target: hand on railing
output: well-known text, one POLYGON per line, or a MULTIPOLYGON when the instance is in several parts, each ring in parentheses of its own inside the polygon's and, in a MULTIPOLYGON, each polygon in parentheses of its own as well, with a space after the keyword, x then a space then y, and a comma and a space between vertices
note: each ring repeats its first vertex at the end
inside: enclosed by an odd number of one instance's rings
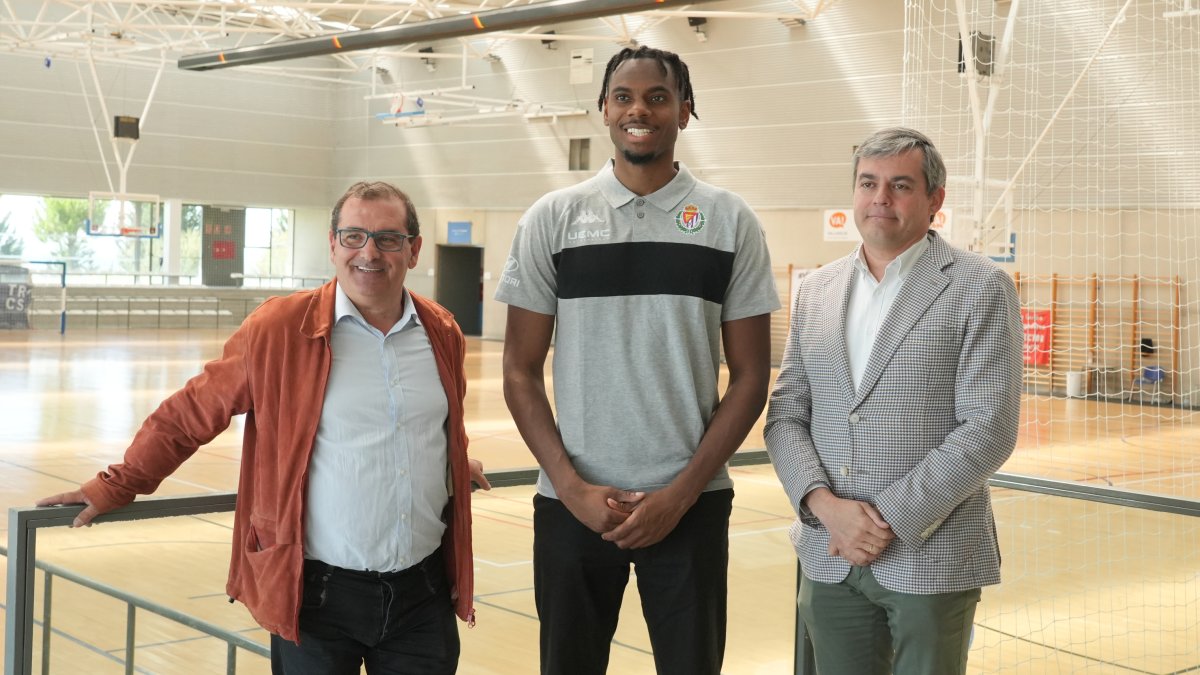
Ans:
POLYGON ((484 472, 483 465, 479 460, 473 458, 469 460, 469 470, 471 481, 486 491, 492 488, 484 472))
POLYGON ((85 504, 86 506, 73 521, 71 527, 76 528, 85 526, 90 527, 93 519, 101 512, 96 508, 82 491, 77 489, 73 491, 65 492, 37 500, 36 505, 40 507, 60 505, 68 505, 85 504))

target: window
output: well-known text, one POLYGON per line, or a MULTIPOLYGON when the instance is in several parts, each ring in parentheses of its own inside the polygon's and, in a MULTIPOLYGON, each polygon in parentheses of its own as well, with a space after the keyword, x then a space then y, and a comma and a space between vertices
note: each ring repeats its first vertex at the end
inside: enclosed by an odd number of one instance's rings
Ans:
POLYGON ((290 276, 292 272, 292 238, 294 211, 287 209, 246 208, 245 221, 245 241, 243 273, 248 277, 275 276, 290 276))
POLYGON ((203 206, 196 204, 183 204, 182 209, 179 254, 179 274, 185 276, 196 277, 200 276, 201 252, 201 236, 203 220, 203 206))

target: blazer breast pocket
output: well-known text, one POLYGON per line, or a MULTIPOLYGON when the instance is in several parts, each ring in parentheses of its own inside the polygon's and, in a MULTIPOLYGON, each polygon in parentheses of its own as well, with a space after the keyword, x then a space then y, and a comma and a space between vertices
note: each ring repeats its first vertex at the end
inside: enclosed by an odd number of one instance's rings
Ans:
POLYGON ((963 332, 960 326, 950 321, 922 321, 916 325, 909 334, 900 351, 911 351, 924 354, 928 357, 944 357, 952 354, 956 360, 962 345, 963 332))
POLYGON ((891 364, 893 373, 906 373, 914 380, 909 384, 929 386, 953 386, 962 347, 962 333, 957 325, 949 324, 927 324, 923 321, 911 331, 895 353, 891 364))

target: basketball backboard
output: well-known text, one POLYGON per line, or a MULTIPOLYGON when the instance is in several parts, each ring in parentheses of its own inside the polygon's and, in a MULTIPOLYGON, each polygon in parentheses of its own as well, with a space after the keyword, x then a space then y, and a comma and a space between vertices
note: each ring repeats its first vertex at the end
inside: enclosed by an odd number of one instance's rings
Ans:
POLYGON ((93 236, 109 236, 155 238, 161 235, 162 212, 159 195, 148 194, 99 192, 90 192, 89 197, 89 212, 85 229, 87 234, 93 236))

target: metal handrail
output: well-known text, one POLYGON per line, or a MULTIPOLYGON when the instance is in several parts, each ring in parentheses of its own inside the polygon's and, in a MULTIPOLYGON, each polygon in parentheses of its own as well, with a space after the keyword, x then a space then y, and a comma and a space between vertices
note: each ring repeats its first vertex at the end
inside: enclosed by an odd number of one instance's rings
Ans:
MULTIPOLYGON (((102 286, 119 285, 123 282, 128 285, 158 287, 201 287, 200 274, 170 274, 163 272, 98 272, 72 271, 68 276, 67 286, 102 286)), ((50 277, 48 273, 32 272, 32 277, 36 280, 40 277, 50 277)))
MULTIPOLYGON (((51 578, 58 576, 124 601, 128 606, 126 672, 133 673, 133 642, 134 610, 140 608, 223 640, 228 646, 227 672, 231 675, 236 671, 236 649, 240 647, 256 654, 269 656, 269 648, 215 625, 48 563, 39 563, 36 559, 36 531, 42 528, 68 526, 84 508, 82 504, 50 507, 14 507, 9 509, 9 546, 0 549, 8 558, 6 625, 5 675, 30 675, 32 671, 32 650, 35 569, 46 570, 43 628, 43 673, 48 672, 51 578)), ((122 508, 97 516, 93 523, 116 522, 233 511, 236 505, 236 493, 217 493, 205 495, 182 497, 153 497, 140 499, 122 508)), ((537 470, 518 469, 486 473, 488 480, 495 487, 530 485, 536 481, 537 470)))
POLYGON ((1110 487, 1085 484, 1026 475, 1006 473, 997 473, 988 481, 991 487, 1002 488, 1096 502, 1119 506, 1195 517, 1200 516, 1200 501, 1118 489, 1110 487))
MULTIPOLYGON (((46 600, 44 604, 42 673, 48 672, 50 621, 49 592, 53 575, 58 575, 125 601, 128 607, 126 637, 126 673, 133 673, 133 632, 136 608, 141 608, 222 639, 228 646, 227 671, 232 674, 236 669, 236 648, 241 647, 258 654, 269 655, 269 649, 217 626, 150 601, 69 572, 57 566, 36 561, 36 530, 43 528, 70 525, 83 509, 83 505, 53 507, 14 507, 9 510, 9 544, 4 553, 8 557, 5 668, 5 675, 28 675, 32 673, 32 648, 35 569, 47 569, 46 600)), ((125 507, 97 517, 93 522, 115 522, 232 511, 236 504, 236 492, 198 496, 150 498, 133 502, 125 507)))
MULTIPOLYGON (((5 675, 27 675, 32 673, 32 643, 34 570, 38 568, 47 570, 47 578, 57 575, 127 602, 132 623, 133 608, 141 608, 224 640, 229 649, 228 672, 234 673, 236 648, 240 647, 259 655, 269 655, 269 649, 240 635, 158 604, 75 574, 55 565, 36 562, 36 529, 69 525, 84 507, 78 505, 57 507, 12 507, 9 512, 9 548, 2 553, 9 556, 6 630, 5 675)), ((1009 489, 1195 517, 1200 515, 1200 501, 1009 473, 997 473, 988 481, 992 487, 1009 489)), ((236 504, 236 492, 188 497, 146 498, 96 518, 94 522, 113 522, 232 511, 236 504)), ((795 675, 810 675, 815 672, 809 639, 797 612, 794 671, 795 675)), ((530 485, 537 479, 537 469, 518 469, 486 473, 489 481, 495 487, 530 485)), ((735 466, 769 462, 766 451, 753 450, 736 453, 729 463, 735 466)), ((126 661, 127 672, 132 672, 132 647, 127 628, 128 657, 126 661)), ((43 639, 48 642, 50 628, 48 618, 44 625, 43 639)), ((49 584, 47 580, 45 611, 49 611, 49 584)), ((797 562, 797 583, 801 571, 797 562)))
MULTIPOLYGON (((988 483, 990 487, 1010 489, 1067 498, 1098 502, 1112 505, 1195 517, 1200 516, 1200 500, 1183 499, 1106 487, 1011 473, 995 473, 988 483)), ((793 671, 794 675, 817 675, 811 642, 797 608, 795 619, 796 637, 793 671)), ((797 590, 802 572, 798 559, 797 564, 797 590)))
MULTIPOLYGON (((47 669, 46 663, 49 654, 48 643, 52 628, 50 594, 53 578, 58 577, 122 601, 129 607, 147 611, 225 642, 232 651, 239 647, 260 656, 269 658, 270 650, 268 646, 212 623, 74 572, 54 563, 36 562, 34 566, 44 572, 43 631, 43 672, 47 669)), ((133 662, 132 627, 131 623, 127 628, 127 670, 132 669, 133 662)), ((0 545, 0 555, 7 555, 7 549, 0 545)))

